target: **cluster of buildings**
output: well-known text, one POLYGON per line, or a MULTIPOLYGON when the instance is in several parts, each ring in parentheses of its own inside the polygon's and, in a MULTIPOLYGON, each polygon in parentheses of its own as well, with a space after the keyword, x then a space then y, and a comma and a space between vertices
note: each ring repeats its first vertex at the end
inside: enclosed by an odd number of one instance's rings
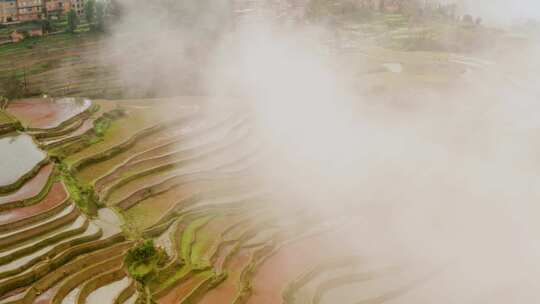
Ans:
POLYGON ((0 0, 0 24, 11 23, 44 19, 48 17, 57 17, 62 15, 73 9, 81 16, 84 12, 84 0, 0 0))

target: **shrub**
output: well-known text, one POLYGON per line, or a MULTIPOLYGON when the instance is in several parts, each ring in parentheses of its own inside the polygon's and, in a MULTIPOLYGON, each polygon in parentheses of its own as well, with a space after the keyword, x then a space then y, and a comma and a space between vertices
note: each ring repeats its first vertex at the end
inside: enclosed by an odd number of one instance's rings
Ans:
POLYGON ((9 99, 8 99, 5 97, 0 95, 0 110, 2 110, 6 109, 9 103, 9 99))
POLYGON ((75 11, 75 10, 72 9, 68 12, 67 17, 67 31, 71 33, 73 33, 77 27, 79 23, 79 19, 75 11))
POLYGON ((94 22, 95 14, 95 10, 96 4, 95 0, 89 0, 87 1, 86 2, 84 8, 85 17, 88 23, 92 24, 94 22))
POLYGON ((144 240, 133 248, 129 250, 125 258, 125 265, 127 266, 129 274, 136 280, 142 283, 146 282, 157 273, 158 268, 162 266, 167 262, 168 258, 167 254, 164 249, 155 246, 153 240, 144 240))
POLYGON ((53 31, 53 28, 51 22, 48 20, 42 20, 41 23, 41 27, 44 33, 51 32, 53 31))
POLYGON ((10 100, 17 99, 23 97, 25 93, 24 83, 20 80, 17 78, 15 74, 13 74, 10 76, 1 83, 0 82, 0 87, 4 93, 4 97, 10 100))
POLYGON ((105 4, 101 1, 100 1, 96 3, 95 8, 95 23, 94 29, 98 31, 104 31, 105 27, 105 4))
POLYGON ((81 184, 69 171, 67 167, 64 163, 60 163, 58 166, 60 173, 60 177, 69 193, 70 197, 75 204, 82 210, 87 214, 93 215, 97 214, 97 206, 99 200, 94 190, 91 186, 81 184))

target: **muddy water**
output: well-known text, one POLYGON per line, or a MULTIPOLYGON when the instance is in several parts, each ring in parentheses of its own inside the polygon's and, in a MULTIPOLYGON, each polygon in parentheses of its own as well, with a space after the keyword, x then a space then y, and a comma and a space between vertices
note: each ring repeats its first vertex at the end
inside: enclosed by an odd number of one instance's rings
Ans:
POLYGON ((173 241, 172 243, 171 236, 172 234, 175 230, 177 226, 176 223, 170 226, 156 241, 156 245, 161 247, 166 251, 169 256, 173 256, 174 254, 173 241))
POLYGON ((46 153, 38 149, 30 136, 22 134, 14 133, 1 137, 0 138, 0 166, 2 174, 0 174, 0 187, 12 184, 14 183, 25 174, 29 172, 47 157, 46 153))
POLYGON ((85 111, 91 106, 92 102, 88 99, 74 98, 63 98, 58 100, 46 99, 37 99, 18 101, 9 105, 8 112, 16 117, 29 127, 40 129, 51 129, 59 126, 64 122, 85 111))
POLYGON ((119 280, 98 289, 91 293, 88 297, 86 301, 87 304, 98 304, 107 303, 114 299, 119 295, 121 291, 128 287, 130 282, 128 277, 125 277, 121 280, 119 280))
POLYGON ((78 294, 80 291, 80 287, 78 287, 74 289, 63 299, 61 303, 64 304, 75 304, 78 294))
POLYGON ((118 216, 112 209, 107 208, 103 208, 98 211, 98 217, 95 221, 95 224, 99 226, 103 230, 104 238, 122 232, 120 227, 122 224, 122 220, 118 216))

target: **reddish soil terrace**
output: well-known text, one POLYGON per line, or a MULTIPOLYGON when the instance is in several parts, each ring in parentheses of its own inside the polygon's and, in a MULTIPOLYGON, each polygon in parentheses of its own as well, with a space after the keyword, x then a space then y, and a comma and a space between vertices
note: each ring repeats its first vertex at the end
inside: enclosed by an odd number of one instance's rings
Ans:
POLYGON ((64 122, 88 109, 91 105, 91 102, 86 100, 79 102, 72 101, 68 102, 69 99, 56 101, 49 98, 47 99, 28 99, 14 102, 9 105, 7 111, 21 121, 27 126, 34 129, 50 129, 58 127, 64 122))
POLYGON ((94 128, 94 120, 90 119, 86 119, 83 123, 80 128, 79 128, 73 132, 59 138, 55 138, 44 142, 45 145, 52 145, 76 139, 87 133, 94 128))
POLYGON ((28 288, 19 288, 14 290, 13 290, 5 294, 4 296, 0 297, 0 302, 5 301, 5 303, 11 303, 13 299, 12 297, 19 298, 20 298, 27 292, 28 288))
POLYGON ((194 275, 187 279, 186 281, 172 289, 170 292, 163 297, 157 300, 157 303, 162 304, 180 303, 180 301, 201 283, 204 279, 203 275, 197 274, 199 275, 194 275))
POLYGON ((0 196, 0 206, 12 202, 26 200, 36 196, 42 191, 46 184, 53 170, 53 164, 49 164, 42 167, 38 173, 21 188, 14 192, 4 196, 0 196))
POLYGON ((19 208, 0 213, 0 225, 6 225, 28 218, 53 209, 61 205, 68 198, 68 194, 63 184, 58 182, 53 185, 51 189, 45 198, 38 204, 22 208, 19 208))
POLYGON ((233 257, 228 264, 229 271, 227 279, 217 287, 209 291, 200 302, 200 304, 231 303, 232 303, 236 295, 239 290, 239 280, 241 272, 250 262, 250 257, 251 251, 243 249, 233 257))
POLYGON ((340 247, 336 245, 339 235, 334 232, 304 238, 283 247, 279 251, 264 262, 257 272, 252 282, 253 292, 247 303, 252 304, 274 304, 283 302, 281 292, 285 288, 287 283, 295 279, 305 271, 329 257, 339 255, 337 251, 340 247))

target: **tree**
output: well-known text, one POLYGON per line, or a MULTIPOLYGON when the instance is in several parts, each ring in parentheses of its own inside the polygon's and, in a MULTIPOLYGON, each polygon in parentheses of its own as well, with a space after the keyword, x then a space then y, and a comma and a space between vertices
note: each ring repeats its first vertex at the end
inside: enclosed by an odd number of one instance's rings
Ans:
POLYGON ((143 283, 159 271, 158 269, 164 265, 169 258, 165 250, 162 248, 155 246, 153 240, 144 240, 128 251, 124 259, 125 265, 126 265, 131 276, 136 280, 143 283))
POLYGON ((5 95, 3 96, 9 100, 17 99, 23 97, 24 95, 24 91, 25 91, 23 82, 18 79, 15 74, 14 72, 13 74, 3 81, 1 85, 5 95))
POLYGON ((0 110, 5 110, 7 107, 9 103, 9 99, 6 99, 8 98, 0 95, 0 110))
POLYGON ((475 22, 473 22, 473 17, 471 15, 467 14, 465 15, 464 15, 463 19, 463 23, 470 25, 471 25, 475 22))
POLYGON ((96 11, 96 1, 94 0, 87 0, 84 7, 85 17, 88 23, 92 24, 94 22, 96 11))
POLYGON ((124 10, 121 3, 118 2, 118 0, 108 0, 106 6, 106 14, 108 17, 117 18, 121 17, 123 10, 124 10))
POLYGON ((100 31, 103 31, 105 27, 105 8, 106 10, 105 3, 102 1, 97 1, 95 5, 95 22, 96 24, 95 28, 100 31))
POLYGON ((79 19, 75 11, 75 10, 72 9, 68 12, 67 17, 67 23, 68 29, 67 27, 68 32, 73 33, 77 27, 79 23, 79 19))
POLYGON ((41 21, 42 32, 43 31, 45 33, 50 32, 52 31, 52 27, 51 22, 47 19, 45 19, 41 21))

